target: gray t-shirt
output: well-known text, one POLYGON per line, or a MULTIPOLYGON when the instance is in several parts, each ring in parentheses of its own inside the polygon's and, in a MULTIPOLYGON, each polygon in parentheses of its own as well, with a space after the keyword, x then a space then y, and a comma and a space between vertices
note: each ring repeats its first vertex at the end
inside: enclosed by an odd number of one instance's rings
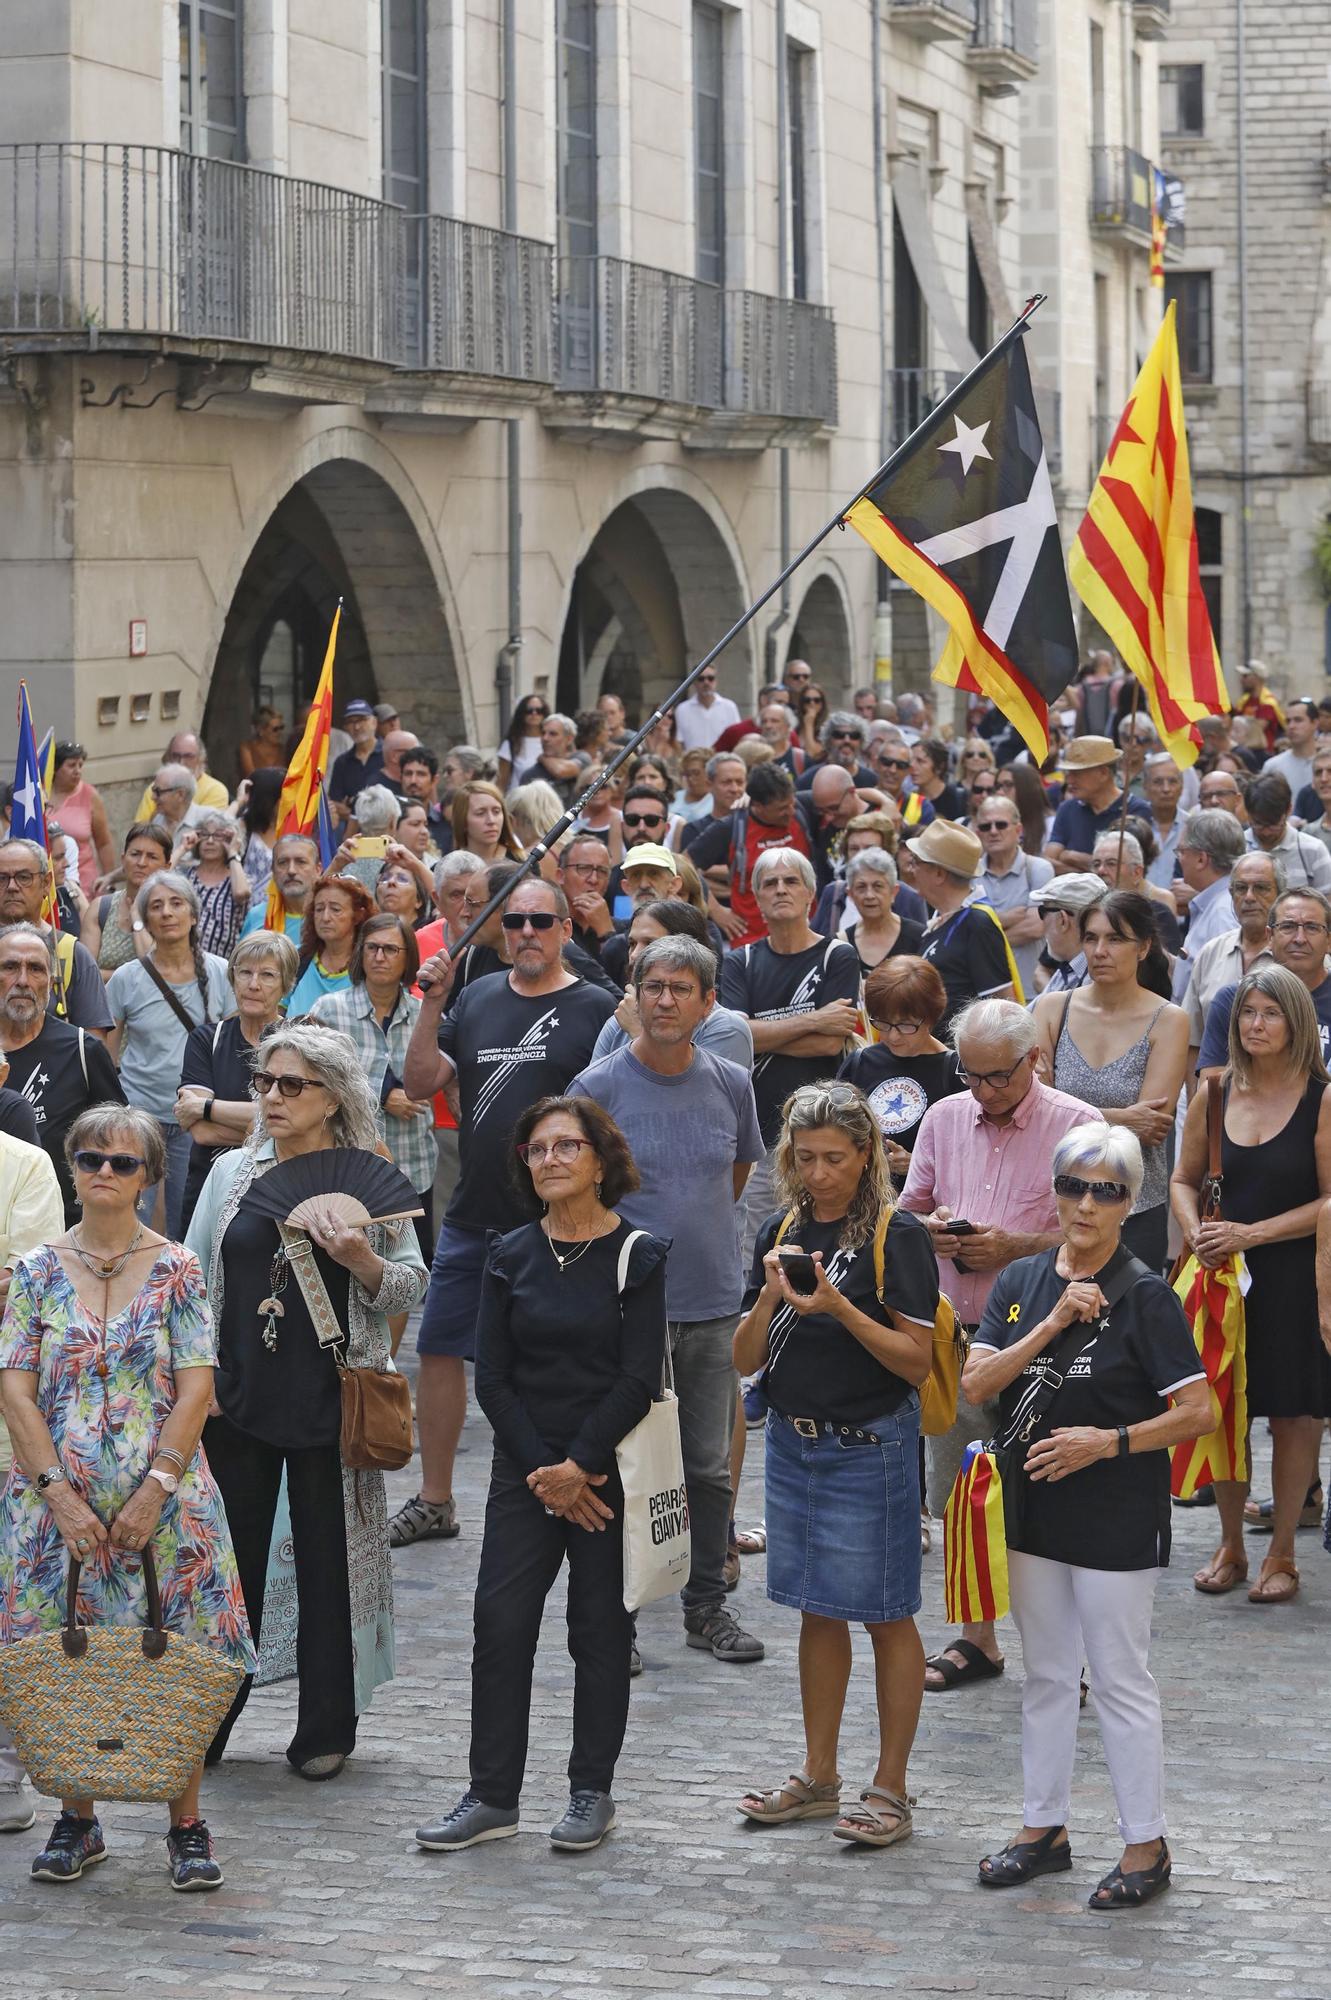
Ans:
MULTIPOLYGON (((106 984, 107 998, 115 1024, 124 1024, 119 1061, 121 1082, 128 1103, 161 1119, 173 1119, 188 1032, 141 962, 136 959, 118 968, 106 984)), ((236 1011, 236 1000, 228 978, 226 960, 211 954, 204 954, 208 988, 208 1017, 215 1023, 236 1011)), ((197 1026, 205 1018, 197 980, 184 985, 171 984, 173 993, 197 1026)))
MULTIPOLYGON (((751 1073, 755 1061, 751 1028, 746 1016, 716 1004, 694 1037, 694 1046, 736 1064, 751 1073)), ((603 1024, 592 1053, 593 1064, 629 1045, 630 1037, 612 1014, 603 1024)))
POLYGON ((675 1321, 699 1321, 737 1314, 744 1290, 732 1172, 735 1163, 753 1163, 765 1156, 751 1081, 746 1070, 695 1046, 692 1065, 679 1076, 661 1076, 645 1067, 627 1046, 585 1070, 568 1086, 570 1095, 588 1095, 613 1117, 627 1140, 641 1179, 640 1190, 617 1201, 616 1211, 634 1224, 670 1241, 666 1277, 668 1319, 675 1321))

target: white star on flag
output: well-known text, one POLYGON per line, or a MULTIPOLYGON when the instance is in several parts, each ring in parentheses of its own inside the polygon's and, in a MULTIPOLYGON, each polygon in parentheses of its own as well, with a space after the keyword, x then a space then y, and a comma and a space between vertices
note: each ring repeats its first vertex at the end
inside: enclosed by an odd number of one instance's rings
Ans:
POLYGON ((22 807, 25 820, 35 815, 37 788, 33 778, 29 775, 24 785, 15 791, 14 796, 22 807))
POLYGON ((940 445, 939 450, 957 452, 961 458, 963 477, 970 471, 977 458, 992 460, 992 456, 983 442, 991 420, 986 420, 976 427, 969 427, 958 415, 955 419, 956 431, 954 438, 940 445))

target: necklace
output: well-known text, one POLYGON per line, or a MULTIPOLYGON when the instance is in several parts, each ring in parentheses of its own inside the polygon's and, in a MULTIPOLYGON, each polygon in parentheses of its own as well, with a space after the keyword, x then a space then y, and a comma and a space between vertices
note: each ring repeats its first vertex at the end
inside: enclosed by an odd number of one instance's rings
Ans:
POLYGON ((108 1281, 118 1276, 138 1247, 145 1232, 141 1224, 125 1251, 109 1261, 96 1258, 84 1249, 72 1230, 69 1236, 69 1244, 82 1263, 95 1275, 108 1281))
POLYGON ((556 1248, 549 1229, 548 1219, 542 1223, 542 1229, 561 1274, 569 1266, 577 1262, 589 1250, 593 1243, 609 1232, 604 1228, 599 1228, 575 1250, 562 1255, 556 1248))

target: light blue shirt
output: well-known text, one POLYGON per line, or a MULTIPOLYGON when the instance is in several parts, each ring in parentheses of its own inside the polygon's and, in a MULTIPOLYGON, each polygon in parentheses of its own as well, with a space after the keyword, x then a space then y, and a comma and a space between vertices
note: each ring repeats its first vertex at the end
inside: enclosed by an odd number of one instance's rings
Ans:
MULTIPOLYGON (((262 899, 252 905, 242 925, 240 935, 244 937, 266 928, 267 894, 265 890, 262 899)), ((284 933, 293 944, 299 947, 301 929, 303 924, 303 913, 286 912, 284 916, 284 933)))

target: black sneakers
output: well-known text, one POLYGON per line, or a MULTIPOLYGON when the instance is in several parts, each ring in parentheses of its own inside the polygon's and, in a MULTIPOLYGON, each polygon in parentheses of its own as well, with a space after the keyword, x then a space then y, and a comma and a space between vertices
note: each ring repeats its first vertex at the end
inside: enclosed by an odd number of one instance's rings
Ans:
POLYGON ((35 1858, 31 1866, 31 1879, 63 1883, 79 1879, 85 1868, 107 1857, 100 1822, 96 1818, 84 1819, 63 1809, 54 1825, 46 1846, 35 1858))
POLYGON ((209 1891, 222 1885, 224 1878, 221 1867, 214 1857, 212 1841, 206 1823, 200 1819, 185 1819, 167 1832, 168 1864, 173 1891, 209 1891))

